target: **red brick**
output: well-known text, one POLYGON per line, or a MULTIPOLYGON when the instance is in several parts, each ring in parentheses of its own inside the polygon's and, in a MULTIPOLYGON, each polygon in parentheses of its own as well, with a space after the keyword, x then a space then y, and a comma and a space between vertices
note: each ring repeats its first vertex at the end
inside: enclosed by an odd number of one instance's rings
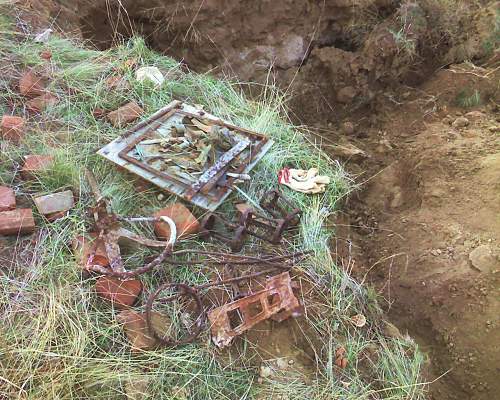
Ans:
POLYGON ((48 215, 58 213, 65 212, 69 210, 74 207, 74 198, 73 194, 71 190, 67 190, 62 192, 54 193, 48 195, 35 197, 33 200, 39 212, 43 215, 48 215))
POLYGON ((19 85, 19 90, 22 95, 28 97, 35 97, 43 95, 45 92, 45 88, 46 86, 43 79, 32 71, 28 71, 20 78, 19 85))
MULTIPOLYGON (((198 233, 200 229, 200 224, 191 212, 181 203, 176 203, 158 211, 154 215, 155 217, 166 216, 171 218, 175 223, 177 230, 177 238, 185 237, 185 236, 198 233)), ((157 222, 154 226, 155 233, 158 238, 168 240, 170 237, 170 230, 169 225, 165 222, 157 222)))
POLYGON ((26 104, 27 109, 33 112, 40 112, 44 111, 48 107, 56 105, 60 100, 54 95, 50 93, 46 93, 42 95, 29 100, 26 104))
POLYGON ((90 263, 104 267, 108 267, 110 263, 107 254, 103 240, 98 241, 97 245, 94 250, 94 244, 97 237, 96 233, 91 233, 88 235, 80 235, 75 238, 72 243, 72 248, 77 262, 82 269, 87 272, 91 272, 87 268, 87 264, 90 263), (94 253, 93 258, 90 260, 92 253, 94 253))
POLYGON ((24 118, 15 116, 4 115, 1 122, 2 136, 4 139, 12 141, 18 143, 23 136, 25 122, 24 118))
POLYGON ((23 177, 27 178, 33 176, 33 174, 41 172, 48 169, 52 166, 54 161, 54 157, 50 155, 29 155, 25 157, 25 162, 23 167, 21 171, 23 175, 23 177))
POLYGON ((16 210, 0 212, 0 235, 13 235, 29 233, 33 232, 35 228, 35 223, 31 209, 16 209, 16 210))
POLYGON ((15 209, 16 205, 15 193, 14 193, 13 189, 4 186, 0 186, 0 212, 5 211, 11 210, 15 209))
POLYGON ((128 280, 124 281, 114 277, 104 276, 98 279, 95 286, 96 291, 99 296, 111 302, 116 308, 123 309, 133 305, 137 299, 142 290, 142 283, 138 280, 128 280))
POLYGON ((108 113, 107 117, 113 126, 117 127, 121 127, 128 123, 133 121, 140 117, 144 112, 142 108, 134 102, 130 102, 116 110, 108 113))
MULTIPOLYGON (((158 346, 159 342, 149 330, 146 319, 146 314, 130 310, 124 310, 117 316, 117 320, 122 324, 125 333, 132 346, 132 351, 143 350, 151 350, 158 346)), ((170 324, 170 319, 162 314, 156 312, 152 312, 151 319, 152 324, 157 332, 163 332, 168 331, 170 324)))

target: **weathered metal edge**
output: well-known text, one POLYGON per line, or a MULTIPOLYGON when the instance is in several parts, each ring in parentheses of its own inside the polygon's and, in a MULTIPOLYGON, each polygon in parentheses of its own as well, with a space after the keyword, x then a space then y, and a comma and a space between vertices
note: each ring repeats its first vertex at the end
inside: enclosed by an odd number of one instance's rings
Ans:
MULTIPOLYGON (((137 166, 132 164, 118 156, 118 153, 127 146, 127 141, 122 139, 132 136, 136 137, 141 135, 146 130, 150 124, 167 112, 176 108, 195 114, 201 110, 176 100, 175 100, 159 110, 146 119, 130 129, 125 134, 118 137, 99 150, 98 149, 97 154, 109 160, 132 173, 171 193, 183 198, 184 191, 149 172, 137 166)), ((221 198, 220 200, 214 203, 207 203, 205 196, 198 194, 194 196, 191 202, 197 206, 213 212, 219 207, 232 192, 234 190, 228 190, 221 198)), ((249 173, 267 152, 274 143, 270 138, 262 147, 259 155, 244 169, 244 173, 249 173)), ((211 114, 204 112, 203 117, 211 119, 215 121, 225 121, 211 114)))

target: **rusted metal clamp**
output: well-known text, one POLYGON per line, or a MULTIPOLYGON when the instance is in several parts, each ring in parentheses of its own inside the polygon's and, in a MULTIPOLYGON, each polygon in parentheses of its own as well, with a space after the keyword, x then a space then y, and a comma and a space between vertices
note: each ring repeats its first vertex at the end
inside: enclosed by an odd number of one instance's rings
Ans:
POLYGON ((299 223, 302 212, 299 208, 294 208, 292 203, 283 195, 277 190, 268 190, 262 197, 260 202, 260 206, 271 215, 275 218, 284 219, 286 222, 287 227, 295 226, 299 223), (287 211, 286 207, 292 210, 291 211, 287 211))
POLYGON ((200 237, 205 240, 210 239, 208 238, 213 237, 227 244, 233 252, 239 252, 243 247, 246 236, 246 226, 235 224, 218 214, 213 213, 209 213, 201 220, 200 237), (227 235, 219 232, 216 228, 216 225, 222 225, 227 232, 227 235))

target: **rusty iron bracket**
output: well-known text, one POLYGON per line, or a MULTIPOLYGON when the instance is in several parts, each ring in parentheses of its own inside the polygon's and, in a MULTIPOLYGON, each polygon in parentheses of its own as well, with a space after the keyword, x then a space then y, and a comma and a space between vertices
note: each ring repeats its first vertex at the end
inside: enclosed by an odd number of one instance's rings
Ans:
MULTIPOLYGON (((110 203, 106 198, 102 196, 94 176, 88 169, 86 172, 87 179, 92 189, 96 201, 96 205, 93 209, 93 213, 97 237, 93 244, 89 261, 93 259, 100 242, 104 244, 107 258, 108 258, 111 270, 115 276, 127 277, 127 273, 121 256, 120 243, 126 241, 148 247, 159 248, 172 248, 173 243, 148 239, 140 236, 120 226, 119 217, 111 211, 110 203)), ((95 266, 101 273, 104 268, 100 266, 95 266)), ((92 265, 87 265, 87 269, 94 269, 92 265)))
POLYGON ((286 225, 289 227, 298 225, 302 211, 298 208, 294 208, 292 203, 278 190, 268 190, 262 197, 260 202, 260 206, 271 215, 275 218, 279 219, 283 219, 286 221, 286 225), (287 208, 292 210, 287 212, 287 208))
POLYGON ((210 237, 214 237, 228 245, 234 253, 242 250, 247 234, 276 245, 280 243, 284 232, 291 227, 298 225, 300 218, 301 210, 297 208, 293 208, 291 202, 276 190, 272 190, 265 193, 260 202, 261 207, 270 214, 272 218, 256 213, 253 209, 247 208, 238 212, 238 219, 236 223, 228 220, 221 215, 212 213, 207 214, 201 223, 201 237, 207 239, 210 237), (217 225, 222 225, 228 233, 224 234, 217 231, 217 225), (286 208, 292 209, 288 212, 286 208))
POLYGON ((219 347, 224 347, 230 344, 234 337, 240 335, 260 322, 273 317, 277 317, 281 321, 294 314, 300 307, 299 301, 293 292, 293 286, 288 272, 284 272, 280 274, 272 277, 267 280, 265 289, 248 296, 224 305, 209 311, 208 316, 211 327, 212 339, 215 345, 219 347))
POLYGON ((213 213, 208 213, 202 220, 200 224, 200 237, 206 240, 213 237, 227 244, 233 252, 239 252, 243 247, 246 234, 246 230, 245 226, 239 226, 229 221, 220 215, 213 213), (222 224, 229 233, 226 235, 221 233, 216 230, 216 225, 222 224))

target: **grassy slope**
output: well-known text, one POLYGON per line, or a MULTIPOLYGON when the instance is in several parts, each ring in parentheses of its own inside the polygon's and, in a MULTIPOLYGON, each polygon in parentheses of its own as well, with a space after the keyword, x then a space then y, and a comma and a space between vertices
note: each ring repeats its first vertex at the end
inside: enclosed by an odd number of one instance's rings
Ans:
MULTIPOLYGON (((0 353, 0 397, 38 399, 123 398, 127 382, 149 378, 148 392, 155 399, 174 399, 176 388, 188 388, 191 399, 287 398, 330 399, 422 399, 424 386, 420 382, 421 356, 411 341, 381 337, 376 322, 380 316, 367 292, 334 264, 327 247, 332 232, 322 225, 348 190, 348 180, 339 166, 305 139, 303 133, 287 123, 282 97, 272 88, 258 101, 247 101, 237 84, 217 80, 209 76, 185 73, 175 61, 151 52, 140 38, 106 52, 92 51, 55 35, 43 48, 52 50, 53 60, 48 64, 38 57, 42 46, 15 32, 8 19, 2 18, 0 50, 2 72, 0 79, 1 112, 24 115, 24 101, 13 87, 13 77, 28 67, 38 66, 52 77, 50 89, 60 97, 60 103, 39 116, 29 118, 29 133, 21 146, 8 145, 3 149, 0 167, 0 184, 14 185, 20 198, 68 187, 79 195, 80 201, 71 215, 49 225, 38 219, 39 230, 34 241, 22 239, 10 243, 17 246, 17 264, 0 271, 1 320, 0 353), (195 344, 176 349, 164 349, 132 354, 115 317, 115 312, 96 299, 92 291, 93 278, 83 282, 69 248, 70 239, 87 228, 85 209, 93 203, 83 176, 83 166, 92 169, 116 212, 125 215, 148 215, 163 205, 156 198, 154 190, 138 193, 131 179, 95 155, 95 151, 121 133, 104 121, 95 119, 90 112, 97 107, 113 109, 127 101, 137 100, 150 114, 173 99, 204 105, 212 112, 237 124, 272 136, 277 143, 257 167, 252 184, 234 195, 253 200, 264 190, 275 185, 278 168, 290 164, 305 168, 316 167, 331 176, 333 181, 324 195, 310 196, 289 193, 305 213, 299 234, 290 240, 290 249, 314 249, 314 255, 300 266, 320 292, 321 304, 305 304, 321 312, 310 312, 309 322, 318 334, 318 370, 307 385, 294 376, 270 378, 256 385, 256 370, 246 363, 244 351, 230 366, 219 364, 207 334, 195 344), (52 170, 33 181, 22 181, 16 172, 23 155, 30 153, 55 154, 57 162, 52 170), (138 84, 126 62, 133 58, 141 65, 156 65, 165 73, 167 80, 160 91, 138 84), (132 87, 130 91, 108 91, 104 79, 115 74, 125 74, 132 87), (349 366, 341 372, 333 365, 334 351, 342 343, 348 351, 349 366), (362 329, 353 328, 347 319, 359 311, 368 316, 369 325, 362 329), (371 357, 365 357, 361 368, 361 355, 370 353, 371 357)), ((208 279, 202 270, 182 267, 168 273, 160 269, 145 278, 146 292, 165 279, 198 282, 208 279)), ((143 254, 129 258, 129 265, 140 264, 143 254)))

